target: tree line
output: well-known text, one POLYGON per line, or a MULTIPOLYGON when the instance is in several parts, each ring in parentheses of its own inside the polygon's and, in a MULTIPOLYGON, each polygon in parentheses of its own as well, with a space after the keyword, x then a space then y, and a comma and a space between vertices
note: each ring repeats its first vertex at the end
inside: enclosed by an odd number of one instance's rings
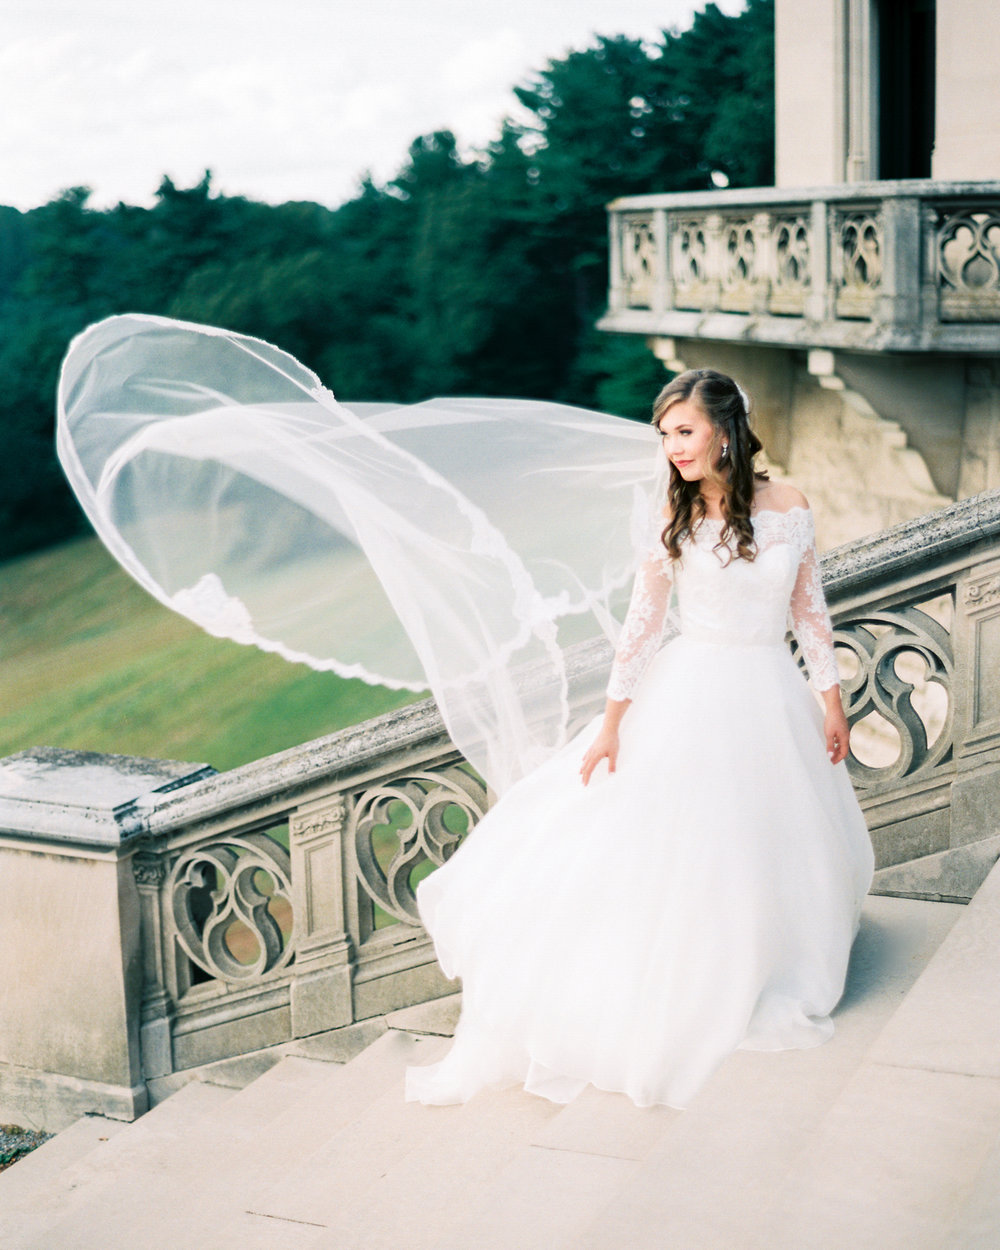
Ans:
POLYGON ((665 31, 655 45, 620 36, 603 36, 549 64, 513 90, 522 112, 484 152, 464 156, 448 130, 415 138, 397 175, 382 186, 365 176, 353 198, 333 210, 308 201, 271 205, 213 192, 210 174, 185 189, 164 177, 151 207, 91 208, 88 188, 73 188, 27 213, 0 206, 0 418, 6 453, 0 461, 0 559, 41 547, 77 532, 83 524, 53 455, 53 402, 59 364, 71 337, 95 320, 120 312, 155 313, 227 327, 272 341, 313 368, 342 401, 374 399, 407 402, 442 394, 502 395, 554 399, 644 418, 663 371, 637 338, 595 332, 607 290, 606 201, 623 194, 704 189, 721 173, 735 187, 773 183, 773 0, 750 0, 742 13, 730 18, 709 2, 687 31, 665 31))

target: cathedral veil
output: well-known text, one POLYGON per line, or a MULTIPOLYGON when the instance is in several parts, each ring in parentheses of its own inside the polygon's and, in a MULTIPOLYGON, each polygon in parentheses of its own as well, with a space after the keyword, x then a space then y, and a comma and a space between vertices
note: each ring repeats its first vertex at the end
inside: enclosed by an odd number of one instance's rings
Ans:
POLYGON ((220 329, 151 316, 125 315, 98 322, 73 340, 63 364, 58 393, 58 449, 61 463, 90 521, 114 556, 153 596, 210 632, 325 670, 396 688, 432 691, 455 744, 499 792, 561 746, 569 728, 566 647, 611 632, 656 508, 656 437, 651 427, 554 403, 492 399, 439 399, 408 405, 340 405, 312 372, 271 344, 220 329))

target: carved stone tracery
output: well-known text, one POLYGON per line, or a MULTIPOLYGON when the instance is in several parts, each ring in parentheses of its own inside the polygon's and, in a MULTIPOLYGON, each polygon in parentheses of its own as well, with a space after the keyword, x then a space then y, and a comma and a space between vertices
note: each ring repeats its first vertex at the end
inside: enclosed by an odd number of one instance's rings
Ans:
MULTIPOLYGON (((770 317, 805 317, 818 343, 842 320, 871 323, 851 336, 855 343, 875 342, 880 349, 888 327, 897 340, 911 340, 915 350, 952 350, 945 343, 984 342, 982 333, 965 334, 979 324, 1000 323, 1000 204, 994 186, 974 192, 958 184, 948 199, 942 182, 938 188, 872 195, 872 187, 851 196, 839 188, 819 192, 805 204, 785 197, 777 189, 772 199, 755 192, 744 201, 732 191, 699 194, 689 206, 676 194, 622 200, 610 210, 616 230, 612 308, 602 327, 612 330, 616 312, 632 309, 654 312, 659 320, 673 312, 723 312, 765 316, 753 332, 757 341, 787 343, 788 329, 770 317), (921 287, 918 326, 914 320, 914 276, 921 287), (927 339, 935 327, 947 333, 927 339)), ((656 325, 656 333, 687 332, 656 325)))
POLYGON ((672 227, 671 271, 674 285, 674 302, 678 308, 700 308, 706 306, 706 289, 713 276, 710 269, 710 261, 707 220, 703 218, 674 220, 672 227))
POLYGON ((988 321, 1000 318, 1000 206, 985 207, 941 213, 937 228, 936 249, 941 315, 943 320, 958 321, 988 321))
POLYGON ((802 314, 805 297, 811 286, 811 251, 808 218, 800 214, 776 217, 773 232, 774 269, 769 304, 770 311, 780 314, 802 314))
POLYGON ((836 215, 837 301, 837 314, 844 317, 869 317, 882 281, 883 228, 880 216, 876 211, 843 212, 836 215))
POLYGON ((892 762, 872 768, 852 754, 847 763, 854 782, 859 789, 928 771, 949 758, 952 748, 953 694, 953 657, 950 633, 931 616, 913 605, 893 609, 861 611, 834 628, 835 644, 850 653, 857 663, 854 675, 842 677, 841 686, 849 722, 853 727, 873 713, 893 728, 900 739, 898 754, 892 762), (943 722, 932 731, 913 701, 916 684, 900 674, 899 662, 904 655, 919 657, 923 661, 925 682, 938 685, 945 693, 947 708, 943 722))
POLYGON ((632 307, 651 307, 656 283, 659 276, 657 272, 656 243, 652 218, 648 216, 630 215, 624 219, 621 238, 621 252, 622 274, 628 305, 632 307))
POLYGON ((355 797, 347 827, 355 852, 359 883, 372 901, 387 915, 405 924, 419 925, 412 873, 426 860, 439 866, 451 855, 470 828, 480 820, 488 807, 484 784, 458 764, 431 771, 410 773, 375 784, 355 797), (463 824, 466 828, 460 832, 453 826, 463 824))
POLYGON ((293 956, 294 946, 291 933, 286 937, 274 913, 278 903, 289 915, 292 905, 291 870, 287 850, 264 832, 229 836, 183 853, 173 867, 166 887, 176 940, 191 961, 210 976, 228 982, 247 982, 287 965, 293 956))

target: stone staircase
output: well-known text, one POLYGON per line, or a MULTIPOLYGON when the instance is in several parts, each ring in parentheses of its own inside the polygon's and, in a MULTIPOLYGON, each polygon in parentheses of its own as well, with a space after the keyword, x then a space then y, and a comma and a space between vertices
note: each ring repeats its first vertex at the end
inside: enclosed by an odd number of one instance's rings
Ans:
POLYGON ((968 906, 872 896, 868 899, 834 1040, 814 1050, 776 1054, 736 1052, 686 1111, 635 1108, 627 1098, 590 1089, 564 1108, 513 1090, 486 1092, 462 1107, 427 1108, 402 1101, 402 1073, 406 1064, 431 1062, 446 1046, 456 1004, 448 999, 387 1017, 388 1029, 346 1064, 289 1054, 240 1090, 201 1079, 186 1084, 133 1124, 85 1117, 0 1176, 0 1246, 7 1250, 396 1250, 868 1250, 998 1250, 1000 1228, 1000 866, 968 906))

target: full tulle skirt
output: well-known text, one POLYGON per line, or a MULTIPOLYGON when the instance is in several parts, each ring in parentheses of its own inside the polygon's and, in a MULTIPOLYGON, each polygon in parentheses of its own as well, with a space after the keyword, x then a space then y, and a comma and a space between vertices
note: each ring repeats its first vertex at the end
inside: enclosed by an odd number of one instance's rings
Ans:
POLYGON ((462 979, 462 1012, 452 1048, 439 1064, 407 1070, 406 1098, 436 1104, 463 1102, 483 1087, 515 1083, 557 1102, 568 1102, 587 1084, 627 1094, 636 1104, 684 1106, 728 1054, 738 1047, 772 1050, 813 1046, 832 1036, 831 1013, 843 991, 848 959, 873 866, 870 840, 844 765, 832 766, 825 752, 820 710, 785 646, 719 646, 680 636, 657 655, 623 720, 617 771, 601 765, 587 788, 579 777, 580 760, 601 722, 594 720, 563 751, 506 793, 449 861, 420 885, 417 903, 445 974, 462 979))

